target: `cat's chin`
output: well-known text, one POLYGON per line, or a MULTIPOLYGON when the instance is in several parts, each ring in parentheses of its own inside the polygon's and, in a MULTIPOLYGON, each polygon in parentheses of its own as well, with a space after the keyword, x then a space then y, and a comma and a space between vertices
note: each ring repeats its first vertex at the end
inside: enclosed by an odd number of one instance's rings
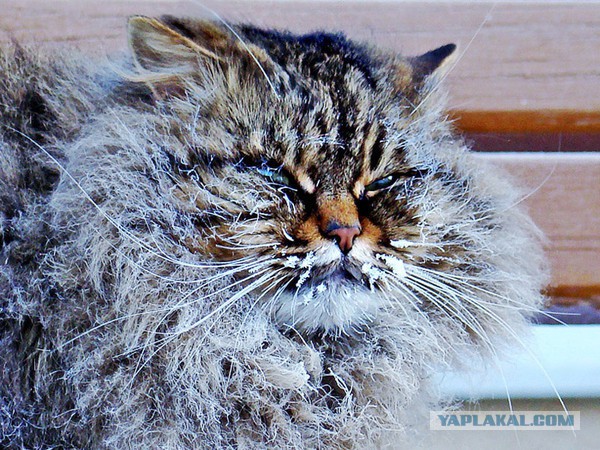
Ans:
POLYGON ((382 303, 382 298, 377 292, 349 277, 340 271, 324 280, 308 284, 297 290, 289 290, 284 292, 269 309, 274 321, 283 329, 292 329, 303 334, 332 334, 336 335, 350 333, 363 327, 375 318, 382 303))

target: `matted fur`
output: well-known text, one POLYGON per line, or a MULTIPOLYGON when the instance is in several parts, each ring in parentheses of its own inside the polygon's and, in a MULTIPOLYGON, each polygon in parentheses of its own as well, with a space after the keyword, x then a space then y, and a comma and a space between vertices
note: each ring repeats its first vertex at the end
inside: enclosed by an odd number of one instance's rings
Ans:
POLYGON ((17 47, 3 51, 0 62, 0 159, 2 263, 0 274, 0 356, 3 368, 0 386, 0 445, 10 448, 372 448, 409 439, 429 408, 440 407, 428 380, 437 368, 478 355, 494 358, 504 345, 516 346, 528 318, 540 304, 545 272, 537 231, 519 207, 519 195, 505 180, 474 161, 446 120, 434 70, 436 55, 410 60, 358 45, 339 35, 318 34, 302 37, 237 26, 235 35, 221 25, 203 22, 136 18, 131 33, 137 71, 125 62, 119 72, 129 73, 127 81, 81 56, 40 56, 17 47), (326 230, 327 220, 360 221, 360 233, 346 257, 326 230), (365 187, 389 174, 400 174, 393 185, 373 193, 365 187))

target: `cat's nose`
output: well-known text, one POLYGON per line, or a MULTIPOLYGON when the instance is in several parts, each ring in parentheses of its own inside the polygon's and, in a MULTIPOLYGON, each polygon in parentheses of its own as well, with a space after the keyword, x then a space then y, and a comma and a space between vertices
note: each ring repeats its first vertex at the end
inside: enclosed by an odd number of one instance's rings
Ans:
POLYGON ((335 238, 340 249, 346 255, 351 249, 353 245, 354 239, 361 233, 361 229, 359 225, 349 226, 343 226, 333 222, 329 224, 326 230, 326 234, 327 236, 335 238))

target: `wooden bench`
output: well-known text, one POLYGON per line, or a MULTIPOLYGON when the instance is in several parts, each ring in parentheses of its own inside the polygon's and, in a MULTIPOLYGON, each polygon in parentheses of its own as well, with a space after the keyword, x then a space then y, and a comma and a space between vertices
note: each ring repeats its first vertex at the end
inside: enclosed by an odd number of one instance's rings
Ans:
POLYGON ((585 3, 519 3, 367 1, 202 1, 106 1, 100 2, 22 0, 2 5, 0 16, 0 42, 14 37, 25 42, 36 41, 45 46, 76 46, 102 55, 126 49, 125 25, 127 16, 137 14, 151 15, 170 14, 215 18, 215 13, 232 22, 246 21, 269 27, 285 28, 300 32, 322 29, 343 31, 353 38, 364 40, 410 55, 419 54, 445 43, 454 42, 459 45, 460 58, 446 80, 450 94, 451 114, 483 158, 505 167, 522 181, 531 194, 524 200, 533 217, 548 237, 548 253, 552 266, 552 280, 548 290, 555 303, 570 304, 585 301, 600 308, 600 131, 600 5, 585 3))

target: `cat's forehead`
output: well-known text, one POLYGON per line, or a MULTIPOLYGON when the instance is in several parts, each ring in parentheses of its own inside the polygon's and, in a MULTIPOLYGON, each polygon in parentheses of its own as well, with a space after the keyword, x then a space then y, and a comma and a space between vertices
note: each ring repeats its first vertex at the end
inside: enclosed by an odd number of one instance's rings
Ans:
POLYGON ((389 170, 401 160, 402 154, 398 150, 401 146, 402 130, 410 120, 402 105, 394 99, 389 99, 365 84, 361 74, 354 73, 344 77, 336 90, 325 84, 313 85, 311 91, 299 89, 262 106, 249 115, 247 111, 257 105, 244 105, 234 113, 240 115, 235 121, 244 123, 238 134, 238 150, 257 161, 267 161, 275 165, 286 167, 304 187, 319 186, 325 190, 352 189, 358 180, 387 175, 389 170))
POLYGON ((264 123, 252 132, 245 151, 256 160, 264 160, 283 167, 293 174, 306 191, 311 192, 317 187, 325 191, 354 190, 358 181, 367 182, 377 177, 386 175, 404 161, 404 152, 399 128, 401 124, 388 122, 386 117, 369 100, 361 104, 347 102, 343 107, 329 103, 328 107, 318 106, 312 110, 307 110, 301 113, 287 108, 280 112, 272 112, 264 123))
POLYGON ((357 179, 362 174, 376 171, 389 155, 387 150, 396 146, 398 132, 409 118, 415 89, 410 65, 400 57, 386 59, 379 53, 350 41, 340 34, 316 33, 299 37, 247 27, 242 29, 246 38, 265 49, 278 66, 284 69, 287 83, 280 97, 263 106, 261 113, 263 123, 248 126, 262 128, 262 148, 271 157, 321 183, 338 184, 357 179))

